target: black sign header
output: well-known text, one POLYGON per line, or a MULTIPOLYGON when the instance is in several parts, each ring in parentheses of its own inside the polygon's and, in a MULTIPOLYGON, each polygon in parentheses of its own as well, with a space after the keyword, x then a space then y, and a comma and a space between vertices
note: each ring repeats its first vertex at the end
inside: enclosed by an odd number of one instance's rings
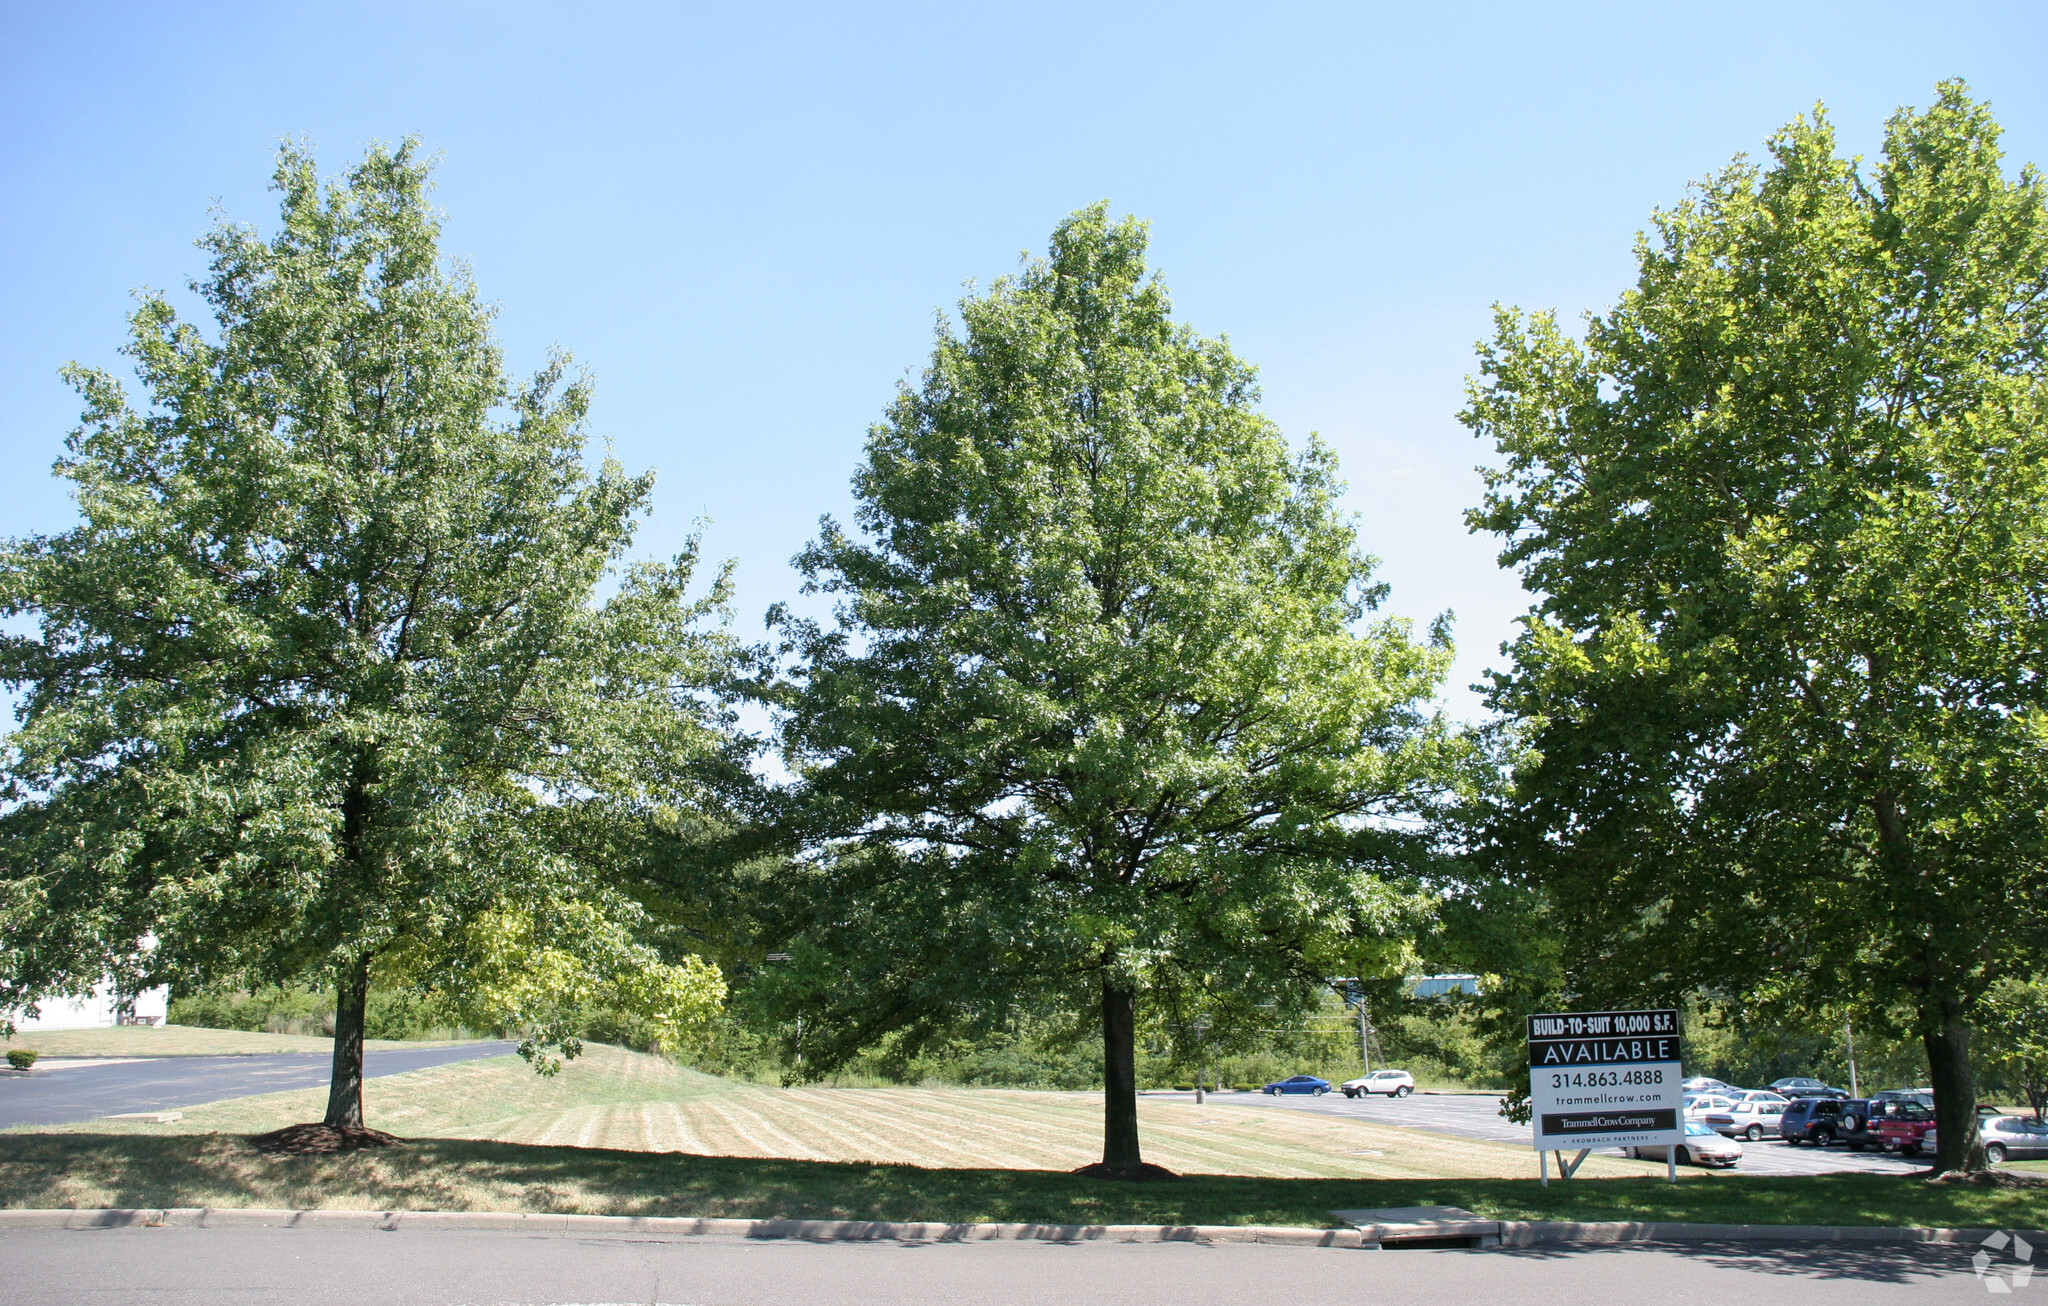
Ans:
POLYGON ((1636 1011, 1542 1014, 1528 1017, 1528 1050, 1531 1069, 1682 1061, 1677 1010, 1640 1010, 1636 1011))

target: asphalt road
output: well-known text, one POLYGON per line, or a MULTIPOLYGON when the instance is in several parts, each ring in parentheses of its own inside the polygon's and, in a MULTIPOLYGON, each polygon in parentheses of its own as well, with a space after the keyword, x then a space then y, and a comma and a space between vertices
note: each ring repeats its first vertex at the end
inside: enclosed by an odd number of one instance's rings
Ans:
POLYGON ((1826 1246, 1786 1250, 1733 1245, 1591 1247, 1476 1251, 1371 1251, 1235 1245, 993 1242, 973 1244, 814 1243, 629 1235, 602 1237, 502 1232, 277 1229, 140 1229, 0 1231, 7 1300, 17 1306, 218 1306, 428 1306, 558 1306, 632 1302, 697 1306, 897 1306, 908 1303, 1059 1303, 1066 1306, 1238 1306, 1258 1302, 1426 1302, 1433 1306, 1495 1306, 1503 1302, 1599 1304, 1738 1301, 1747 1306, 1851 1306, 1984 1300, 1987 1291, 1971 1271, 1968 1248, 1924 1245, 1826 1246))
MULTIPOLYGON (((1209 1102, 1216 1105, 1305 1110, 1460 1136, 1506 1142, 1526 1147, 1530 1141, 1529 1126, 1512 1124, 1498 1116, 1499 1096, 1475 1094, 1417 1094, 1401 1100, 1378 1096, 1349 1099, 1335 1091, 1319 1096, 1270 1096, 1260 1093, 1229 1093, 1210 1095, 1209 1102)), ((1900 1173, 1926 1169, 1926 1160, 1868 1151, 1856 1153, 1839 1146, 1824 1149, 1806 1146, 1795 1147, 1773 1138, 1757 1143, 1743 1142, 1744 1154, 1736 1173, 1763 1175, 1798 1175, 1848 1171, 1900 1173)), ((1192 1094, 1150 1093, 1146 1096, 1192 1098, 1192 1094)))
MULTIPOLYGON (((163 1057, 73 1065, 21 1075, 0 1075, 0 1127, 80 1122, 114 1114, 177 1109, 208 1102, 291 1089, 325 1086, 333 1069, 330 1053, 191 1057, 163 1057)), ((508 1041, 485 1041, 447 1046, 372 1050, 365 1053, 365 1076, 379 1077, 461 1061, 514 1053, 518 1044, 508 1041)))

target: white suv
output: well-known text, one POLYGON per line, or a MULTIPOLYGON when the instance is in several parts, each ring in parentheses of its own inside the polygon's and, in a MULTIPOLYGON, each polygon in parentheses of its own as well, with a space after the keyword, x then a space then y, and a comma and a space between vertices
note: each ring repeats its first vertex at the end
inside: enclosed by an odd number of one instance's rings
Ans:
POLYGON ((1410 1073, 1402 1070, 1383 1070, 1367 1076, 1347 1081, 1340 1086, 1342 1091, 1347 1097, 1356 1098, 1364 1094, 1381 1093, 1393 1098, 1406 1097, 1414 1091, 1415 1081, 1410 1073))

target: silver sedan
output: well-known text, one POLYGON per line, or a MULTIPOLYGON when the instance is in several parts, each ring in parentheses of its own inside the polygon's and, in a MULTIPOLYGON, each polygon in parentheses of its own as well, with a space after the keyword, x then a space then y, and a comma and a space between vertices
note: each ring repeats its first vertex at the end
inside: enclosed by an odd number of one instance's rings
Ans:
MULTIPOLYGON (((1695 1163, 1703 1165, 1732 1167, 1738 1164, 1743 1153, 1742 1143, 1735 1138, 1725 1137, 1708 1125, 1698 1120, 1687 1120, 1685 1124, 1685 1141, 1677 1147, 1677 1160, 1682 1163, 1695 1163)), ((1666 1160, 1668 1149, 1666 1145, 1649 1145, 1627 1148, 1628 1155, 1645 1160, 1666 1160)))
MULTIPOLYGON (((1988 1161, 1995 1166, 2007 1159, 2025 1159, 2048 1158, 2048 1123, 2025 1117, 2007 1116, 1980 1121, 1980 1130, 1988 1161)), ((1924 1142, 1933 1139, 1931 1132, 1924 1142)))
POLYGON ((1745 1137, 1752 1141, 1760 1141, 1767 1136, 1775 1136, 1785 1107, 1789 1100, 1773 1092, 1749 1091, 1739 1095, 1726 1107, 1699 1113, 1694 1116, 1724 1135, 1745 1137))

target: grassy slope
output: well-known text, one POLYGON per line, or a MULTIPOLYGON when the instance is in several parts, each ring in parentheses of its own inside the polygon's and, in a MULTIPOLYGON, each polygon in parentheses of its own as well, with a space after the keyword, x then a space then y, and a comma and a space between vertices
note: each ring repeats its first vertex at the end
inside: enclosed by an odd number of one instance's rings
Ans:
MULTIPOLYGON (((332 1053, 332 1039, 323 1037, 222 1030, 171 1025, 18 1032, 13 1040, 0 1039, 0 1052, 27 1047, 46 1057, 102 1057, 195 1056, 303 1052, 332 1053)), ((366 1040, 366 1048, 386 1048, 446 1046, 442 1043, 366 1040)))
MULTIPOLYGON (((1070 1170, 1100 1157, 1100 1098, 1095 1094, 956 1089, 780 1089, 715 1079, 642 1054, 595 1045, 551 1080, 538 1077, 515 1057, 471 1061, 372 1080, 365 1085, 366 1123, 406 1136, 818 1161, 871 1162, 971 1169, 1070 1170)), ((1528 1149, 1330 1116, 1141 1098, 1139 1115, 1148 1158, 1181 1172, 1295 1178, 1519 1178, 1533 1175, 1536 1161, 1528 1149)), ((170 1127, 122 1121, 38 1128, 34 1132, 257 1133, 320 1115, 326 1090, 307 1089, 186 1108, 184 1121, 170 1127)), ((1650 1174, 1661 1166, 1603 1157, 1587 1161, 1586 1176, 1650 1174)))
POLYGON ((1528 1150, 1320 1115, 1142 1100, 1147 1156, 1195 1177, 1178 1184, 1132 1185, 1086 1180, 1064 1173, 1098 1154, 1100 1101, 1092 1095, 966 1090, 775 1089, 728 1082, 615 1048, 596 1047, 553 1079, 538 1078, 515 1057, 469 1062, 370 1081, 365 1090, 370 1122, 418 1140, 402 1148, 345 1157, 270 1158, 256 1153, 239 1135, 317 1116, 324 1089, 272 1094, 193 1108, 175 1127, 116 1121, 0 1134, 0 1207, 179 1206, 550 1211, 622 1214, 1078 1223, 1259 1223, 1328 1226, 1330 1209, 1449 1203, 1492 1217, 1849 1224, 1919 1224, 2039 1228, 2048 1223, 2048 1192, 1938 1188, 1887 1175, 1840 1175, 1793 1179, 1691 1173, 1675 1187, 1661 1183, 1662 1166, 1593 1157, 1578 1180, 1538 1187, 1528 1150))

